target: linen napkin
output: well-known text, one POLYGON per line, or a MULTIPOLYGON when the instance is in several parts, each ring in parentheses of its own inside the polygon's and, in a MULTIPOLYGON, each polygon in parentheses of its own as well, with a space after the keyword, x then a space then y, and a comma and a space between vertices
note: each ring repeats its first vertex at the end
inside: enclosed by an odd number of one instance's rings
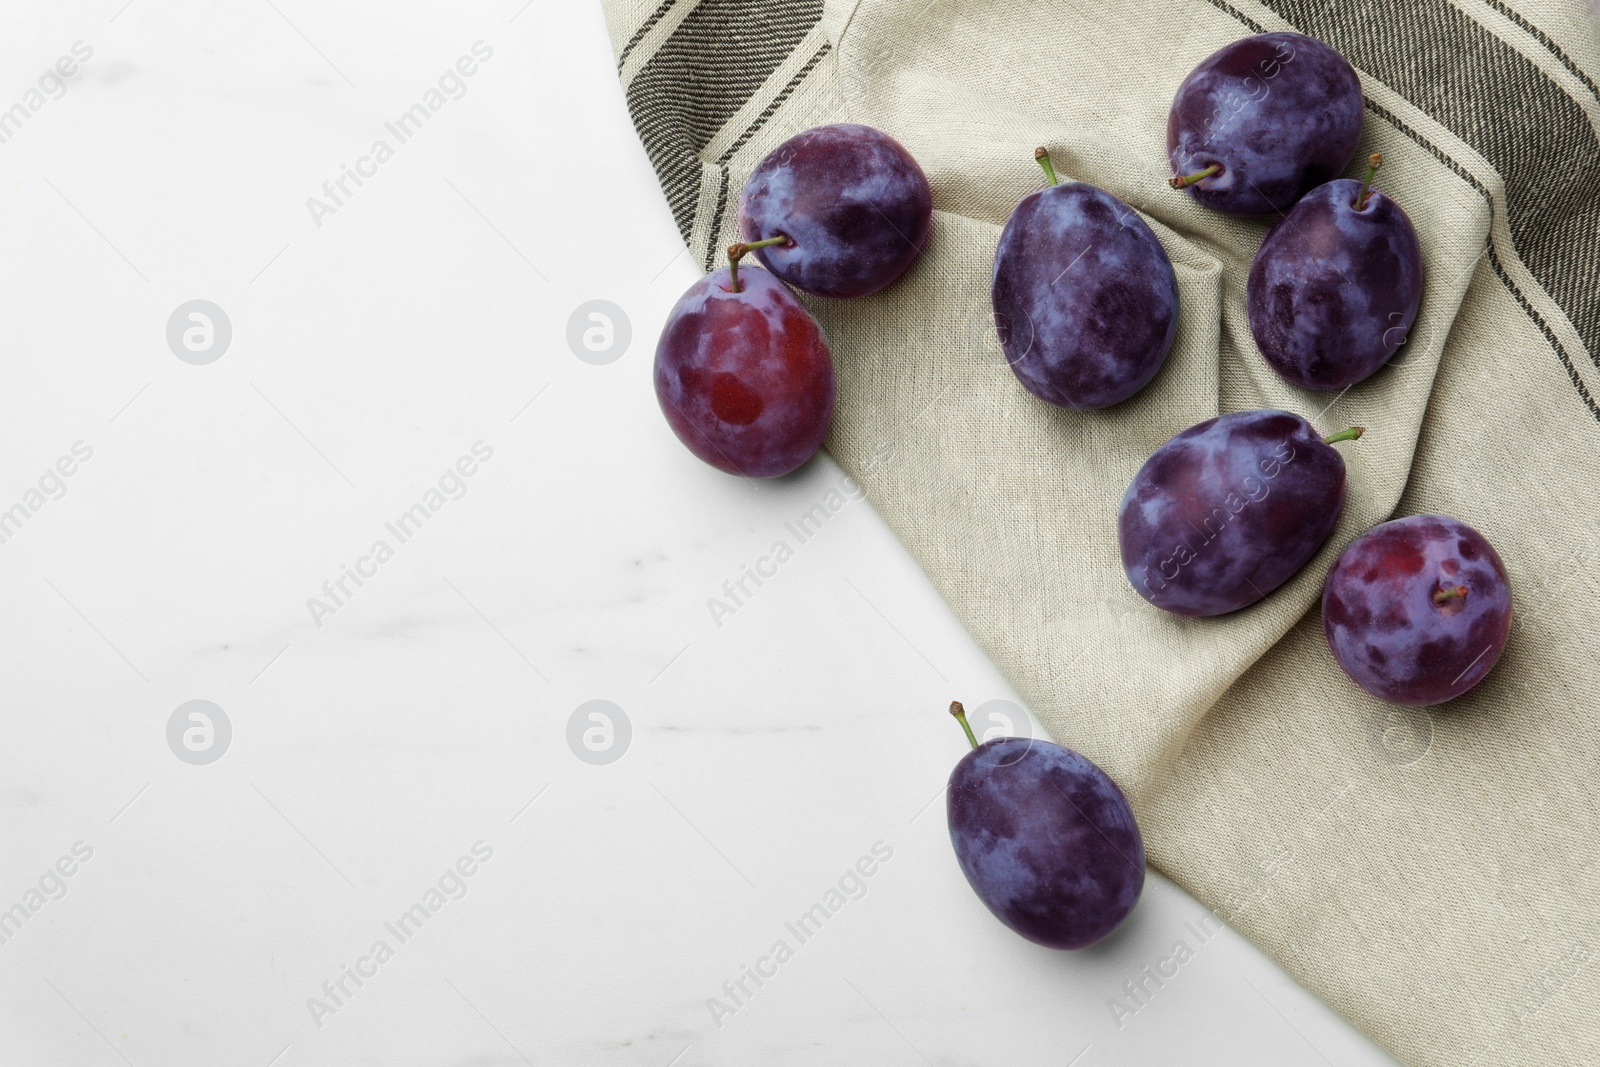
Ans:
POLYGON ((1600 50, 1588 5, 1526 0, 1177 0, 1139 5, 1033 0, 603 0, 629 108, 687 244, 709 270, 733 239, 737 195, 750 168, 785 137, 822 122, 857 121, 889 131, 919 159, 935 189, 935 234, 921 262, 882 294, 856 301, 807 300, 828 334, 839 370, 839 400, 827 447, 869 496, 971 632, 1058 739, 1099 761, 1134 799, 1152 861, 1403 1061, 1426 1065, 1600 1063, 1600 817, 1597 630, 1600 615, 1600 50), (1302 391, 1276 378, 1254 348, 1244 310, 1246 272, 1267 223, 1217 215, 1166 187, 1165 123, 1174 90, 1194 65, 1231 39, 1280 28, 1318 36, 1346 55, 1361 76, 1368 114, 1350 177, 1373 150, 1387 160, 1377 183, 1407 210, 1423 242, 1426 290, 1418 320, 1391 366, 1341 394, 1302 391), (1130 589, 1114 534, 1121 493, 1148 455, 1175 432, 1220 412, 1260 406, 1297 411, 1325 433, 1362 424, 1367 436, 1339 447, 1349 468, 1350 502, 1332 539, 1300 575, 1259 605, 1220 619, 1185 620, 1151 608, 1130 589), (1179 334, 1166 368, 1137 397, 1104 412, 1063 411, 1032 398, 1011 375, 994 335, 987 289, 1000 228, 1019 199, 1041 185, 1033 147, 1048 146, 1060 173, 1113 191, 1147 218, 1172 257, 1182 294, 1179 334), (1460 517, 1495 543, 1511 575, 1517 621, 1502 662, 1471 694, 1430 710, 1399 710, 1367 697, 1340 674, 1320 632, 1320 591, 1329 566, 1352 537, 1391 516, 1433 511, 1460 517))

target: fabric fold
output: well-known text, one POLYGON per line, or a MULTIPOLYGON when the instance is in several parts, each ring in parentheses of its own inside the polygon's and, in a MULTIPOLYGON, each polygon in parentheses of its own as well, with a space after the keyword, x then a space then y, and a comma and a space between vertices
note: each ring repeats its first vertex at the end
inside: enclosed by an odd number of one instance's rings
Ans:
POLYGON ((1600 502, 1600 188, 1591 161, 1600 158, 1600 49, 1557 32, 1566 17, 1533 4, 1384 0, 1354 7, 1287 0, 1182 0, 1134 9, 1067 0, 664 0, 659 7, 604 0, 631 110, 692 253, 709 264, 732 239, 737 193, 750 167, 788 135, 824 122, 859 121, 892 133, 920 160, 935 190, 935 234, 921 261, 890 289, 860 301, 807 300, 831 338, 840 392, 829 444, 977 640, 1058 738, 1099 761, 1134 798, 1153 861, 1398 1056, 1416 1064, 1577 1063, 1600 1043, 1596 1019, 1577 1005, 1599 999, 1600 825, 1592 784, 1600 731, 1587 711, 1599 682, 1600 554, 1591 530, 1600 502), (1283 29, 1313 34, 1341 49, 1361 75, 1368 113, 1356 160, 1378 150, 1386 159, 1378 184, 1404 207, 1421 235, 1426 281, 1421 313, 1399 355, 1373 378, 1337 395, 1299 390, 1277 379, 1256 351, 1245 316, 1245 275, 1267 223, 1210 213, 1165 185, 1165 117, 1178 82, 1206 54, 1248 33, 1283 29), (1361 424, 1368 434, 1340 448, 1349 469, 1349 504, 1330 541, 1300 574, 1262 603, 1224 618, 1189 620, 1157 612, 1131 590, 1117 557, 1116 514, 1126 484, 1148 456, 1174 433, 1221 412, 1261 406, 1298 412, 1324 432, 1361 424), (1097 413, 1052 408, 1027 393, 1011 374, 995 338, 988 293, 997 235, 1015 203, 1043 182, 1031 154, 1046 145, 1064 179, 1087 180, 1123 198, 1149 221, 1174 262, 1182 299, 1177 340, 1165 369, 1132 400, 1097 413), (1518 622, 1503 662, 1473 693, 1434 710, 1395 710, 1367 697, 1340 675, 1321 638, 1318 603, 1325 572, 1351 538, 1394 514, 1432 510, 1463 518, 1495 543, 1511 572, 1518 622), (730 91, 722 71, 745 41, 759 45, 760 75, 730 91))

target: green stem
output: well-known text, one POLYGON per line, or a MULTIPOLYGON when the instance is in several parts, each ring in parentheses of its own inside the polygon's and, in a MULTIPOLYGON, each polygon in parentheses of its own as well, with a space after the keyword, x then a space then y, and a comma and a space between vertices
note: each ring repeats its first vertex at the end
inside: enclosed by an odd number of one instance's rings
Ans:
POLYGON ((1048 151, 1043 146, 1036 148, 1035 159, 1043 169, 1051 186, 1059 185, 1059 180, 1054 170, 1048 151))
POLYGON ((1454 599, 1465 599, 1469 593, 1468 588, 1462 584, 1453 587, 1440 590, 1433 595, 1433 603, 1438 606, 1444 606, 1454 599))
POLYGON ((1221 163, 1215 163, 1198 172, 1182 176, 1174 176, 1169 179, 1169 185, 1175 189, 1183 189, 1220 172, 1222 168, 1221 163))
POLYGON ((1366 174, 1353 207, 1358 211, 1364 209, 1371 185, 1379 168, 1383 162, 1383 156, 1379 153, 1373 153, 1369 158, 1366 174))
POLYGON ((737 293, 742 291, 739 285, 737 275, 739 262, 745 255, 754 250, 788 242, 789 238, 785 235, 781 235, 755 242, 743 243, 736 243, 728 247, 728 256, 730 268, 730 291, 737 293))
POLYGON ((950 714, 958 720, 964 730, 972 748, 976 749, 979 744, 973 731, 967 720, 965 709, 959 701, 952 701, 950 708, 950 714))
POLYGON ((1364 434, 1366 428, 1357 426, 1348 428, 1323 438, 1323 443, 1329 445, 1344 441, 1357 440, 1364 434))

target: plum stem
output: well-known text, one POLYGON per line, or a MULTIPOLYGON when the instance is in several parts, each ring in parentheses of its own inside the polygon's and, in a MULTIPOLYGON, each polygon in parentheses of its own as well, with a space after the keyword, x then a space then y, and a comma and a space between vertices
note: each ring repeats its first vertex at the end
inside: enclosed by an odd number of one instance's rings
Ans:
POLYGON ((1465 599, 1469 593, 1468 588, 1462 584, 1452 587, 1439 590, 1432 597, 1433 603, 1438 606, 1444 606, 1454 599, 1465 599))
POLYGON ((973 749, 977 748, 979 743, 966 717, 966 711, 960 701, 953 701, 950 706, 950 714, 959 721, 973 749))
POLYGON ((1365 208, 1371 185, 1377 173, 1383 162, 1382 154, 1374 152, 1369 156, 1368 167, 1362 184, 1355 201, 1354 206, 1355 210, 1359 211, 1365 208))
POLYGON ((1364 427, 1356 426, 1334 433, 1323 438, 1323 443, 1329 445, 1344 441, 1357 440, 1366 432, 1364 427))
POLYGON ((1036 160, 1045 172, 1051 186, 1059 185, 1059 180, 1054 170, 1048 151, 1042 146, 1037 148, 1034 155, 1036 160))
POLYGON ((727 252, 730 266, 730 291, 736 293, 741 292, 737 275, 739 262, 745 255, 754 250, 787 242, 789 238, 784 234, 779 236, 755 242, 743 243, 737 243, 730 245, 727 252))
POLYGON ((1223 166, 1219 163, 1214 163, 1202 170, 1188 175, 1180 176, 1174 176, 1169 179, 1169 185, 1174 189, 1183 189, 1220 172, 1223 166))

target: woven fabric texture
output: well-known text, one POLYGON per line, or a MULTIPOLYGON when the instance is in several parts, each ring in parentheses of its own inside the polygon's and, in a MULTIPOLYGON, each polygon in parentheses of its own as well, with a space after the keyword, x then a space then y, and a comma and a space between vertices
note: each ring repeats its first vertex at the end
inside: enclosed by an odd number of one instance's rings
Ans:
POLYGON ((1600 729, 1593 711, 1600 688, 1600 534, 1600 51, 1590 6, 1549 0, 1369 0, 1361 4, 1187 0, 1132 6, 1068 0, 603 0, 630 109, 686 242, 707 267, 732 239, 737 193, 753 164, 785 137, 821 122, 858 121, 890 131, 922 162, 935 190, 935 235, 922 261, 895 286, 859 302, 809 301, 835 348, 840 398, 827 448, 858 481, 969 629, 1057 737, 1104 765, 1134 798, 1153 861, 1404 1062, 1429 1065, 1580 1064, 1600 1058, 1600 868, 1600 729), (1405 207, 1423 240, 1427 288, 1418 322, 1392 366, 1340 395, 1299 391, 1274 376, 1256 351, 1244 317, 1245 276, 1266 224, 1209 213, 1166 187, 1165 117, 1177 84, 1198 61, 1231 39, 1277 28, 1313 34, 1340 49, 1361 74, 1368 112, 1358 156, 1385 154, 1380 185, 1405 207), (1350 470, 1350 501, 1337 531, 1308 568, 1261 605, 1215 620, 1184 620, 1152 609, 1132 592, 1119 565, 1114 520, 1125 485, 1153 450, 1178 430, 1223 411, 1274 406, 1303 414, 1324 432, 1363 424, 1367 437, 1340 447, 1350 470), (999 230, 1018 200, 1042 181, 1031 151, 1048 145, 1060 173, 1110 189, 1146 216, 1173 258, 1183 299, 1178 339, 1165 370, 1133 400, 1100 413, 1057 410, 1027 395, 1007 368, 994 336, 987 290, 999 230), (1451 513, 1483 531, 1507 561, 1518 615, 1501 665, 1468 696, 1431 710, 1397 710, 1365 696, 1340 674, 1321 637, 1319 595, 1329 566, 1353 536, 1394 514, 1451 513))

